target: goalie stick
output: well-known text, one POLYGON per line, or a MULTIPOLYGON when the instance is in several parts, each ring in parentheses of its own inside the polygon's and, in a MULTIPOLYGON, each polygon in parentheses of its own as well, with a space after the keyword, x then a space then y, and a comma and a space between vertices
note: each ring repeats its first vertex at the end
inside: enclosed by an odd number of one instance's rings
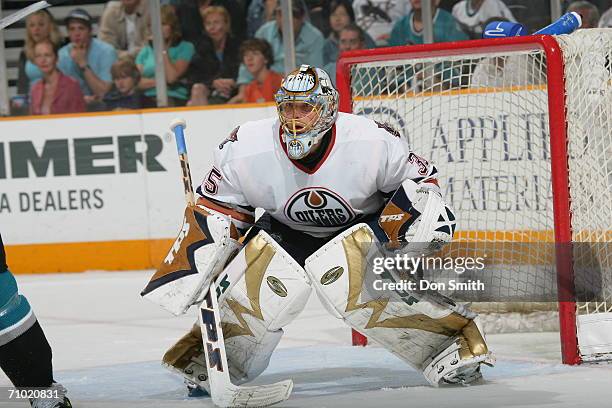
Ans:
MULTIPOLYGON (((198 317, 202 336, 211 397, 214 404, 220 407, 264 407, 288 400, 294 384, 290 379, 267 385, 249 386, 235 386, 230 379, 226 352, 217 297, 222 293, 217 290, 215 281, 212 281, 208 289, 203 302, 199 307, 198 317)), ((195 206, 195 201, 184 135, 186 124, 183 119, 174 119, 170 127, 175 136, 182 172, 182 178, 187 206, 195 206)))
POLYGON ((3 29, 21 19, 26 17, 30 14, 48 7, 60 4, 67 0, 48 0, 46 1, 39 1, 24 8, 8 16, 4 17, 0 19, 0 29, 3 29))

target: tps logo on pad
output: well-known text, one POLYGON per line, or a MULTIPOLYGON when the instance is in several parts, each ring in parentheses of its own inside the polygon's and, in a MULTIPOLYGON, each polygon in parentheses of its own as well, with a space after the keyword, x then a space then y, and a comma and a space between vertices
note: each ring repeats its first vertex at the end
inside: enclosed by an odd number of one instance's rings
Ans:
POLYGON ((333 227, 345 225, 354 220, 356 216, 353 210, 340 195, 330 190, 320 187, 312 187, 300 190, 289 199, 284 210, 286 217, 296 223, 308 225, 328 227, 333 227))

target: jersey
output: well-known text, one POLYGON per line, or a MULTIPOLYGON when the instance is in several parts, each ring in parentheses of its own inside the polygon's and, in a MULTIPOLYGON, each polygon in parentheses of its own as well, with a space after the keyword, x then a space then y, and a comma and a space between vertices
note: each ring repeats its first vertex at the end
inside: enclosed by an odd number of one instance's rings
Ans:
POLYGON ((288 157, 278 118, 249 122, 240 127, 214 151, 214 163, 198 191, 204 197, 243 211, 261 207, 279 222, 295 230, 301 231, 316 237, 328 237, 352 224, 367 215, 379 212, 385 204, 385 199, 393 193, 405 179, 412 179, 416 182, 435 178, 436 168, 424 159, 409 151, 406 140, 390 128, 365 117, 340 112, 331 132, 331 139, 322 157, 315 167, 307 168, 288 157))
POLYGON ((412 8, 409 0, 354 0, 352 4, 355 16, 356 24, 369 34, 375 42, 377 46, 386 46, 393 26, 398 20, 409 13, 412 8))
POLYGON ((492 18, 499 17, 504 18, 511 22, 516 22, 516 20, 508 7, 500 0, 484 0, 478 10, 471 10, 470 0, 463 0, 453 6, 452 13, 453 17, 457 20, 462 29, 474 39, 481 37, 483 29, 483 24, 492 18))

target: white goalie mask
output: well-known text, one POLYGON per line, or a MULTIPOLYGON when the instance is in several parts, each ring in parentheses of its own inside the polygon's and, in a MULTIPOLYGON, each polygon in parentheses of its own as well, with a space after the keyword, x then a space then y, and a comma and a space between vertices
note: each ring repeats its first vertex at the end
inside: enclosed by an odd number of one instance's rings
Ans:
POLYGON ((303 65, 284 78, 278 91, 275 96, 275 100, 283 133, 283 140, 286 145, 288 154, 291 159, 300 159, 308 155, 334 123, 338 114, 338 91, 333 87, 330 77, 324 70, 307 65, 303 65))

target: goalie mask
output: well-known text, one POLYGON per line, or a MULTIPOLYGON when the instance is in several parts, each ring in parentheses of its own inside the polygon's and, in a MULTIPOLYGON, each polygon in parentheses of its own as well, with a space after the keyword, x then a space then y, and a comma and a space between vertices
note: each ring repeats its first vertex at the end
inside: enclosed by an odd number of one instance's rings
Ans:
POLYGON ((275 100, 283 133, 283 140, 286 145, 288 154, 291 159, 301 159, 309 154, 335 122, 338 112, 338 93, 333 86, 329 76, 324 70, 303 64, 299 69, 294 70, 283 79, 280 89, 275 96, 275 100))

